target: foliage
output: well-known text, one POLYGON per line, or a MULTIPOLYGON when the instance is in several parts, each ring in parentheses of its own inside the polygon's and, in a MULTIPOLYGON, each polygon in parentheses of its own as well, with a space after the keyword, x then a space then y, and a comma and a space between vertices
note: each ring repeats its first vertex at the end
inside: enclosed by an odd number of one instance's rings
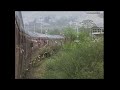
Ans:
POLYGON ((48 31, 48 34, 53 35, 59 35, 60 34, 60 30, 56 29, 55 29, 48 31))
MULTIPOLYGON (((98 39, 98 41, 94 42, 91 39, 87 32, 83 32, 79 33, 79 38, 80 42, 76 43, 75 42, 67 43, 66 43, 58 53, 52 57, 46 60, 47 61, 43 64, 46 66, 45 72, 42 78, 51 79, 102 79, 104 78, 103 61, 103 38, 98 39)), ((70 28, 68 30, 71 32, 66 32, 66 35, 69 36, 73 36, 75 37, 72 32, 70 28)))
POLYGON ((74 41, 76 38, 76 34, 77 34, 75 30, 72 28, 68 27, 64 29, 64 34, 67 39, 71 41, 74 41))

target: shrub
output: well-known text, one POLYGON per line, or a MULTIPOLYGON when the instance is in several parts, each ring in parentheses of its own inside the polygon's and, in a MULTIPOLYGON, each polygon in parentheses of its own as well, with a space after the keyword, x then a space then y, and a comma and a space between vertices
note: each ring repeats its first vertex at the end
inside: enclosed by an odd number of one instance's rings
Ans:
POLYGON ((44 74, 43 78, 52 79, 50 78, 57 79, 103 79, 104 77, 103 59, 103 38, 100 38, 97 42, 93 42, 91 41, 91 37, 89 37, 88 33, 84 32, 82 32, 79 34, 80 36, 79 38, 80 42, 76 43, 73 42, 65 44, 61 50, 54 56, 48 59, 45 64, 46 66, 46 72, 44 74))

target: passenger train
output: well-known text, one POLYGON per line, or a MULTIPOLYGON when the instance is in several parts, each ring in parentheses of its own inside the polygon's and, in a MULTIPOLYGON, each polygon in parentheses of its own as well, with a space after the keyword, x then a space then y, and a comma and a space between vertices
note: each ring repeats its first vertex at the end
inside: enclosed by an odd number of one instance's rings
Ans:
POLYGON ((62 45, 64 38, 63 36, 55 35, 49 35, 43 34, 32 32, 26 31, 24 30, 24 26, 22 18, 22 15, 20 11, 15 11, 15 79, 18 79, 23 78, 23 74, 28 67, 29 67, 29 63, 31 62, 31 58, 32 54, 38 50, 46 45, 47 46, 53 46, 60 45, 58 46, 62 45))

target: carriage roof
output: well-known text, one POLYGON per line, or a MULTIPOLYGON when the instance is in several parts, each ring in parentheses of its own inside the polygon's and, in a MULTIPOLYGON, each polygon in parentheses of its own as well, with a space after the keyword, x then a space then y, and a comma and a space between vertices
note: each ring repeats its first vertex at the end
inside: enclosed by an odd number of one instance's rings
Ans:
POLYGON ((27 31, 26 33, 32 37, 35 38, 40 38, 47 39, 45 38, 50 39, 63 39, 65 37, 58 35, 52 35, 42 34, 34 32, 27 31))

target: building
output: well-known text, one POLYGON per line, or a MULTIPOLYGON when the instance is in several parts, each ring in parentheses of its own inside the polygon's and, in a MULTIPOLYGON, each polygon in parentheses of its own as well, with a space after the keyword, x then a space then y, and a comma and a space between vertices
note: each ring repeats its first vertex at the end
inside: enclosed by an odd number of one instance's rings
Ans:
POLYGON ((103 27, 99 27, 95 26, 91 28, 91 35, 92 37, 97 36, 103 36, 104 32, 104 28, 103 27))

